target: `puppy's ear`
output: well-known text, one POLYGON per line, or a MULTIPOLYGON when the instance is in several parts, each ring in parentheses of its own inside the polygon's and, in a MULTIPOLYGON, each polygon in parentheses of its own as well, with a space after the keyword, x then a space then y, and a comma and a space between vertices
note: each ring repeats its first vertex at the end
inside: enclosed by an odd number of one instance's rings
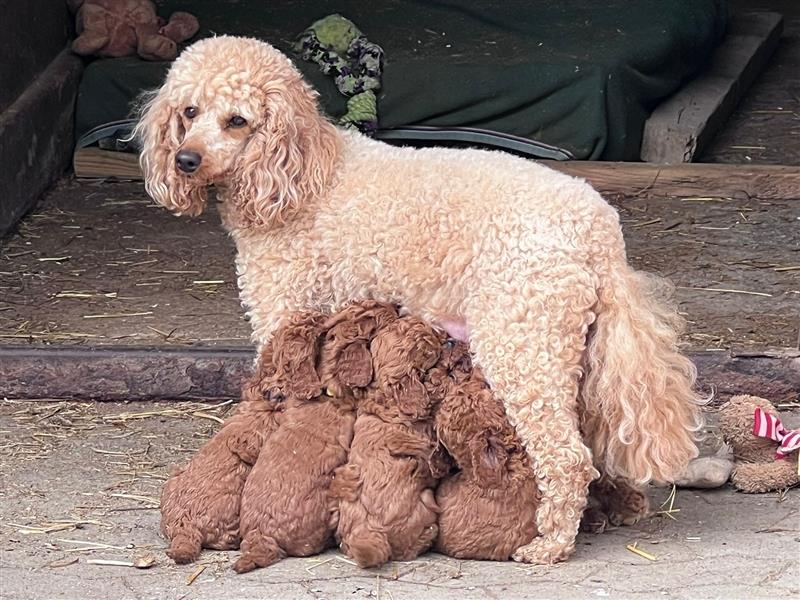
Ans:
POLYGON ((322 385, 317 368, 317 361, 323 329, 324 318, 322 314, 309 312, 297 316, 288 324, 276 333, 273 344, 274 352, 274 363, 276 367, 276 378, 280 386, 302 399, 310 399, 320 394, 322 385))
POLYGON ((340 379, 346 386, 362 388, 370 384, 373 377, 372 358, 365 341, 359 341, 350 344, 343 349, 339 357, 336 365, 340 379))
POLYGON ((416 420, 429 418, 432 406, 431 397, 427 389, 416 374, 404 376, 400 382, 387 385, 384 391, 388 394, 388 400, 397 407, 401 413, 416 420))
POLYGON ((469 443, 475 477, 484 485, 499 485, 502 481, 502 473, 505 467, 508 455, 500 440, 491 432, 487 431, 473 438, 469 443))
POLYGON ((262 227, 283 222, 306 201, 320 195, 328 184, 333 171, 337 149, 337 134, 334 127, 324 119, 317 108, 316 95, 306 83, 299 79, 278 90, 271 90, 262 123, 253 134, 236 162, 231 183, 231 200, 239 225, 247 227, 262 227))
POLYGON ((242 387, 242 402, 255 402, 267 400, 272 386, 274 385, 274 377, 276 373, 276 368, 274 362, 273 341, 270 341, 267 345, 263 347, 258 357, 254 372, 245 382, 242 387))
POLYGON ((206 186, 195 184, 191 178, 179 175, 175 165, 175 155, 186 133, 176 107, 171 103, 169 81, 162 88, 143 97, 140 101, 139 119, 133 134, 139 141, 141 147, 140 164, 145 180, 146 191, 155 201, 178 215, 187 214, 193 216, 199 215, 204 209, 206 202, 206 186))

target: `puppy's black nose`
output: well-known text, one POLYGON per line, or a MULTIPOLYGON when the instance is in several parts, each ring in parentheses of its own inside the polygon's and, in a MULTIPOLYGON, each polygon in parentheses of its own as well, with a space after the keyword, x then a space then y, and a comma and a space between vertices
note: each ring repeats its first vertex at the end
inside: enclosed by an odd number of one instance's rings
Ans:
POLYGON ((202 158, 200 154, 196 152, 188 150, 182 150, 177 153, 175 158, 177 167, 182 171, 186 173, 193 173, 201 166, 202 158))

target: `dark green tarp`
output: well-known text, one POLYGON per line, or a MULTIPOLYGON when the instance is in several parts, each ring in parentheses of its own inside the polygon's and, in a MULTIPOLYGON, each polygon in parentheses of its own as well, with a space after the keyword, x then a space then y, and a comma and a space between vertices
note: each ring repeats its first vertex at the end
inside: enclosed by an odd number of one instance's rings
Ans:
MULTIPOLYGON (((654 107, 703 66, 725 31, 726 0, 526 0, 463 1, 374 0, 370 2, 312 0, 304 2, 229 0, 168 0, 160 3, 163 16, 174 10, 188 10, 199 16, 202 36, 225 33, 260 37, 287 52, 296 35, 318 18, 337 12, 353 20, 371 40, 383 46, 386 54, 383 87, 379 95, 380 126, 422 125, 479 127, 531 138, 570 150, 579 159, 638 160, 643 124, 654 107)), ((124 58, 97 60, 87 67, 79 92, 76 122, 78 136, 99 124, 127 117, 131 100, 143 90, 159 86, 168 65, 124 58)), ((333 115, 344 113, 344 99, 315 65, 297 60, 298 65, 322 94, 324 106, 333 115)))

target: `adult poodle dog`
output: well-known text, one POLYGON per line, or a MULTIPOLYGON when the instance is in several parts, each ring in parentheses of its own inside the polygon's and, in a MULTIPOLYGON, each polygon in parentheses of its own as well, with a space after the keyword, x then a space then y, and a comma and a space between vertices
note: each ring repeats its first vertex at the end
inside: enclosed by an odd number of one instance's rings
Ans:
MULTIPOLYGON (((220 36, 192 44, 173 64, 162 87, 146 100, 138 127, 147 192, 175 214, 197 215, 203 211, 209 186, 216 186, 223 222, 237 244, 238 285, 259 346, 263 346, 288 314, 303 309, 337 310, 350 299, 366 298, 394 302, 470 342, 476 361, 505 405, 509 417, 531 457, 541 495, 537 519, 538 537, 515 552, 515 559, 542 564, 562 560, 572 552, 590 482, 601 473, 626 498, 632 484, 672 478, 697 453, 693 433, 700 426, 692 363, 677 351, 677 312, 657 299, 657 281, 633 271, 627 262, 618 215, 587 183, 509 154, 474 150, 397 148, 333 126, 319 111, 316 94, 285 55, 256 39, 220 36)), ((640 493, 631 520, 643 511, 640 493)))

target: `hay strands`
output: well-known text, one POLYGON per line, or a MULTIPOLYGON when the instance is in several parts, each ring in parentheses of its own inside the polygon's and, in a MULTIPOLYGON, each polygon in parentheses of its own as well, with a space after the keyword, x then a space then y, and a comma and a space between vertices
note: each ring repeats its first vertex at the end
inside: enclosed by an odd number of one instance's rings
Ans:
POLYGON ((156 565, 156 558, 150 553, 137 555, 131 560, 127 561, 123 560, 90 559, 85 562, 89 564, 111 566, 116 566, 131 567, 139 569, 146 569, 156 565))
POLYGON ((215 410, 228 406, 234 402, 232 399, 215 405, 211 405, 199 403, 190 403, 189 407, 180 409, 174 408, 169 408, 161 410, 139 412, 137 413, 121 413, 104 418, 108 423, 124 423, 128 421, 148 418, 153 417, 172 417, 199 416, 202 418, 210 418, 215 421, 218 419, 208 413, 215 410))
POLYGON ((201 564, 187 577, 186 581, 186 585, 189 586, 207 569, 207 565, 201 564))
POLYGON ((91 315, 83 315, 84 320, 85 319, 116 318, 134 317, 152 315, 154 311, 146 311, 142 312, 120 313, 93 314, 91 315))
POLYGON ((673 515, 681 511, 680 509, 674 507, 676 496, 677 487, 673 484, 670 494, 664 502, 660 506, 661 510, 657 511, 656 514, 665 516, 673 520, 677 521, 676 517, 673 515))
POLYGON ((61 543, 77 545, 79 547, 65 549, 64 552, 84 552, 98 550, 116 550, 123 551, 132 549, 134 545, 130 544, 126 547, 117 546, 98 542, 80 540, 76 540, 60 538, 56 538, 55 541, 61 543))
POLYGON ((638 547, 638 542, 634 542, 633 544, 627 544, 626 547, 627 550, 645 559, 653 562, 657 561, 657 557, 649 552, 645 551, 638 547))
POLYGON ((47 534, 59 531, 81 529, 85 525, 91 524, 106 527, 112 526, 111 524, 100 521, 92 520, 57 520, 50 522, 46 522, 37 526, 12 523, 8 522, 8 526, 17 528, 18 533, 25 535, 34 535, 47 534))

